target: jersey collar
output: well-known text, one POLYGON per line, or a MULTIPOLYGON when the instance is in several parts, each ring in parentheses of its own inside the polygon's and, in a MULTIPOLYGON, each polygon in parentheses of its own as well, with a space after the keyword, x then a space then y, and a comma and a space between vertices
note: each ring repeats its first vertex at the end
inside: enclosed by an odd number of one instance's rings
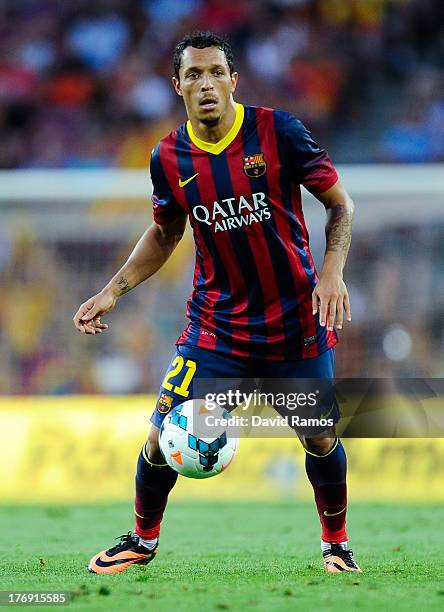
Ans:
POLYGON ((232 126, 226 135, 219 141, 215 143, 210 143, 202 140, 195 135, 190 120, 188 120, 186 125, 188 134, 194 145, 203 151, 217 155, 224 151, 234 140, 239 132, 243 122, 244 116, 244 106, 239 103, 235 103, 236 107, 236 115, 232 126))

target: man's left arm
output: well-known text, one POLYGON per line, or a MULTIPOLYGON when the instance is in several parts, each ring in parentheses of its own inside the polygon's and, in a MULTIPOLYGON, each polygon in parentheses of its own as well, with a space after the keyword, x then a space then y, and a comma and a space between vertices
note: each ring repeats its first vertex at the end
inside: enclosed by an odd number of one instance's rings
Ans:
POLYGON ((302 185, 325 205, 328 218, 326 226, 326 251, 323 265, 319 280, 312 294, 313 314, 319 313, 320 324, 332 331, 334 324, 338 329, 342 329, 343 313, 345 308, 347 320, 351 320, 349 297, 342 275, 351 239, 351 230, 354 204, 338 179, 338 175, 326 150, 319 146, 303 123, 290 114, 282 111, 276 111, 276 124, 285 143, 284 152, 294 174, 295 181, 302 185))
POLYGON ((324 205, 327 211, 326 236, 326 247, 324 260, 318 282, 312 294, 313 315, 319 312, 320 326, 327 326, 327 330, 333 330, 333 325, 342 330, 344 309, 348 321, 352 321, 348 291, 343 279, 343 271, 351 241, 354 206, 352 199, 338 180, 331 188, 316 196, 324 205))

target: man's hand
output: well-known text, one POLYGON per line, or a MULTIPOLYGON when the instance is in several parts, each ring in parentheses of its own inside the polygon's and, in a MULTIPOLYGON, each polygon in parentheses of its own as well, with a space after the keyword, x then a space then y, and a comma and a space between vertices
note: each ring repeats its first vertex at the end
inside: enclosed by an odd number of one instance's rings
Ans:
POLYGON ((111 311, 114 307, 118 298, 125 294, 158 271, 168 259, 184 233, 187 217, 185 212, 171 223, 161 226, 154 223, 146 230, 134 248, 129 258, 123 266, 104 288, 102 291, 82 304, 73 318, 75 327, 83 334, 95 334, 108 330, 108 325, 101 323, 101 317, 111 311))
POLYGON ((105 290, 92 297, 82 304, 76 313, 73 318, 74 325, 81 333, 88 334, 95 334, 108 330, 108 325, 101 322, 101 316, 106 314, 114 308, 117 298, 112 292, 105 290))
POLYGON ((329 189, 316 197, 324 204, 327 212, 326 237, 326 250, 321 274, 317 285, 312 294, 313 315, 319 312, 320 326, 327 326, 327 330, 332 331, 334 326, 342 330, 344 308, 347 320, 351 322, 351 313, 348 292, 342 275, 350 244, 351 239, 354 205, 352 200, 339 181, 329 189))
POLYGON ((343 318, 343 312, 345 308, 347 321, 351 321, 351 314, 349 298, 347 288, 340 274, 324 274, 320 276, 319 281, 312 294, 313 315, 319 312, 320 323, 321 327, 327 325, 327 329, 332 331, 334 326, 342 330, 343 318))

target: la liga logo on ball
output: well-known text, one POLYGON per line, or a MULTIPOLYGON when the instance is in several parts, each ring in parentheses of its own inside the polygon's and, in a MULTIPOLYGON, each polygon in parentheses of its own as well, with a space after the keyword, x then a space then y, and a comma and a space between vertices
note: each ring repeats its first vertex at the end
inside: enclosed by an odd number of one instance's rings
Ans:
POLYGON ((196 407, 205 404, 199 400, 189 400, 175 407, 165 418, 162 424, 159 435, 159 446, 167 464, 180 474, 186 477, 200 479, 211 477, 221 473, 230 465, 238 449, 239 443, 238 438, 228 437, 226 430, 218 431, 215 438, 203 438, 196 435, 193 426, 193 421, 196 407))

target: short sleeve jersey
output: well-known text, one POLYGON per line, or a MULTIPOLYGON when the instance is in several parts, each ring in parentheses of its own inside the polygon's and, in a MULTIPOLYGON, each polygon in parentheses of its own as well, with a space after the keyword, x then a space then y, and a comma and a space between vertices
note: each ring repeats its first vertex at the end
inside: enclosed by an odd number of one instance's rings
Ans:
POLYGON ((337 344, 336 333, 320 326, 318 316, 312 314, 311 294, 318 278, 309 246, 309 240, 301 203, 301 184, 317 196, 337 183, 338 176, 325 150, 319 147, 303 124, 288 112, 236 104, 236 120, 229 132, 219 143, 206 143, 196 136, 189 121, 160 141, 152 154, 150 167, 153 186, 152 204, 155 222, 161 225, 170 223, 182 215, 187 214, 194 234, 196 256, 193 287, 187 309, 189 323, 177 342, 249 358, 287 360, 315 357, 337 344))

